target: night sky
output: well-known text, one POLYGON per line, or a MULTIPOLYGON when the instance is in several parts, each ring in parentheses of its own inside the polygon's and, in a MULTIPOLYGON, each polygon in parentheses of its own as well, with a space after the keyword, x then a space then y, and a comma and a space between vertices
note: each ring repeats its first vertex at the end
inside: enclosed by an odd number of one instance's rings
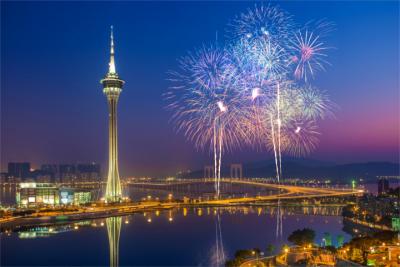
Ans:
MULTIPOLYGON (((3 2, 1 4, 1 164, 4 171, 8 161, 29 161, 37 168, 43 163, 59 163, 100 162, 106 170, 108 144, 107 105, 99 81, 107 71, 109 46, 109 27, 113 24, 115 29, 117 71, 126 83, 119 102, 119 155, 121 174, 126 176, 174 174, 178 169, 195 169, 212 162, 208 153, 198 152, 181 135, 174 132, 162 96, 168 85, 166 72, 177 68, 177 59, 192 49, 214 41, 217 32, 222 41, 227 24, 237 15, 255 4, 247 2, 163 2, 121 2, 117 3, 75 2, 66 3, 48 2, 3 2)), ((292 14, 296 22, 303 23, 313 19, 327 19, 336 23, 336 30, 331 36, 329 45, 337 48, 328 52, 331 65, 324 74, 320 72, 313 84, 327 91, 340 108, 335 119, 325 120, 322 125, 320 146, 309 158, 339 162, 382 161, 399 161, 399 51, 399 2, 320 2, 308 1, 304 2, 280 2, 280 6, 292 14)), ((225 158, 226 163, 268 159, 273 155, 249 150, 235 151, 225 158)))

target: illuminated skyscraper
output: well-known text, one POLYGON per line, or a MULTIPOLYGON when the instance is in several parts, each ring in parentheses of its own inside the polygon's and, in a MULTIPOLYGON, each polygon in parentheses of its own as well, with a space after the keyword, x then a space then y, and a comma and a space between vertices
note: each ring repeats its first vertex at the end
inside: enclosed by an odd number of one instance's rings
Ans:
POLYGON ((118 168, 118 146, 117 139, 118 141, 117 128, 117 107, 118 99, 125 81, 120 79, 116 71, 114 55, 114 46, 113 29, 111 26, 111 41, 109 69, 104 79, 100 80, 103 87, 103 92, 107 97, 109 113, 109 163, 108 174, 105 199, 106 198, 107 202, 116 202, 120 201, 122 197, 122 193, 118 168))

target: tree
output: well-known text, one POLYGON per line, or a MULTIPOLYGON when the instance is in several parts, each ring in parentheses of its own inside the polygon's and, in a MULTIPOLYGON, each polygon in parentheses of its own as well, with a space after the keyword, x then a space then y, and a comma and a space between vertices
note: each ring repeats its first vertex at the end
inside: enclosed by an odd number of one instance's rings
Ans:
POLYGON ((235 267, 240 266, 247 258, 256 257, 254 256, 259 257, 261 252, 261 251, 259 248, 255 248, 251 250, 237 250, 235 253, 235 258, 232 260, 230 260, 226 261, 225 266, 228 267, 235 267))
POLYGON ((341 234, 337 235, 337 247, 342 247, 344 242, 344 238, 343 235, 339 235, 341 234))
POLYGON ((325 232, 324 235, 324 246, 332 246, 332 238, 330 233, 329 232, 325 232))
POLYGON ((225 266, 228 267, 236 267, 240 266, 243 260, 233 259, 234 260, 230 260, 226 261, 225 266))
POLYGON ((289 238, 288 236, 288 241, 300 246, 309 244, 313 243, 313 242, 315 238, 315 231, 311 229, 307 228, 305 228, 301 230, 300 229, 296 230, 290 234, 289 238))
POLYGON ((272 255, 275 250, 275 246, 271 244, 269 244, 268 246, 267 244, 266 251, 268 254, 268 255, 272 255))

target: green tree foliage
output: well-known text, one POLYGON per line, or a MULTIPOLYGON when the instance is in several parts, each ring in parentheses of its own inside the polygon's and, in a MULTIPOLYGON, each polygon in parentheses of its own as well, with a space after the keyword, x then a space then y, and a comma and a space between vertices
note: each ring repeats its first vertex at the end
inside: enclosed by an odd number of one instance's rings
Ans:
POLYGON ((311 229, 307 228, 303 228, 302 230, 299 229, 292 232, 288 238, 288 241, 300 246, 304 245, 311 244, 314 242, 315 236, 315 231, 311 229))
POLYGON ((268 255, 272 255, 275 250, 276 249, 274 245, 270 244, 268 246, 267 244, 266 251, 268 254, 268 255))
POLYGON ((336 240, 337 238, 337 247, 339 247, 343 246, 344 240, 344 239, 343 235, 338 234, 336 240))
POLYGON ((354 238, 348 243, 345 246, 350 248, 350 252, 349 254, 351 260, 362 264, 367 264, 367 257, 370 252, 370 247, 380 246, 382 243, 391 244, 395 243, 397 239, 397 232, 391 231, 381 231, 376 233, 375 233, 370 236, 356 237, 354 238))

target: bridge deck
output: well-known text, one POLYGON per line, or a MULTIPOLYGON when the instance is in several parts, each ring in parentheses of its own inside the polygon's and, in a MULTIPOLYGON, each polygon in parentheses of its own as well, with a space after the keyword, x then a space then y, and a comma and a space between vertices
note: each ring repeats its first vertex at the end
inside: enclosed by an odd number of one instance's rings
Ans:
MULTIPOLYGON (((280 184, 268 183, 259 181, 238 179, 222 178, 220 182, 225 183, 247 185, 259 187, 264 187, 278 189, 279 193, 272 195, 264 196, 218 199, 202 201, 201 203, 208 204, 228 204, 252 202, 276 200, 279 199, 298 199, 322 197, 331 197, 355 195, 363 193, 363 190, 357 190, 341 188, 329 188, 309 187, 280 184)), ((182 180, 163 182, 139 182, 129 183, 129 185, 134 185, 162 187, 173 186, 196 184, 215 183, 214 179, 190 179, 182 180)))

